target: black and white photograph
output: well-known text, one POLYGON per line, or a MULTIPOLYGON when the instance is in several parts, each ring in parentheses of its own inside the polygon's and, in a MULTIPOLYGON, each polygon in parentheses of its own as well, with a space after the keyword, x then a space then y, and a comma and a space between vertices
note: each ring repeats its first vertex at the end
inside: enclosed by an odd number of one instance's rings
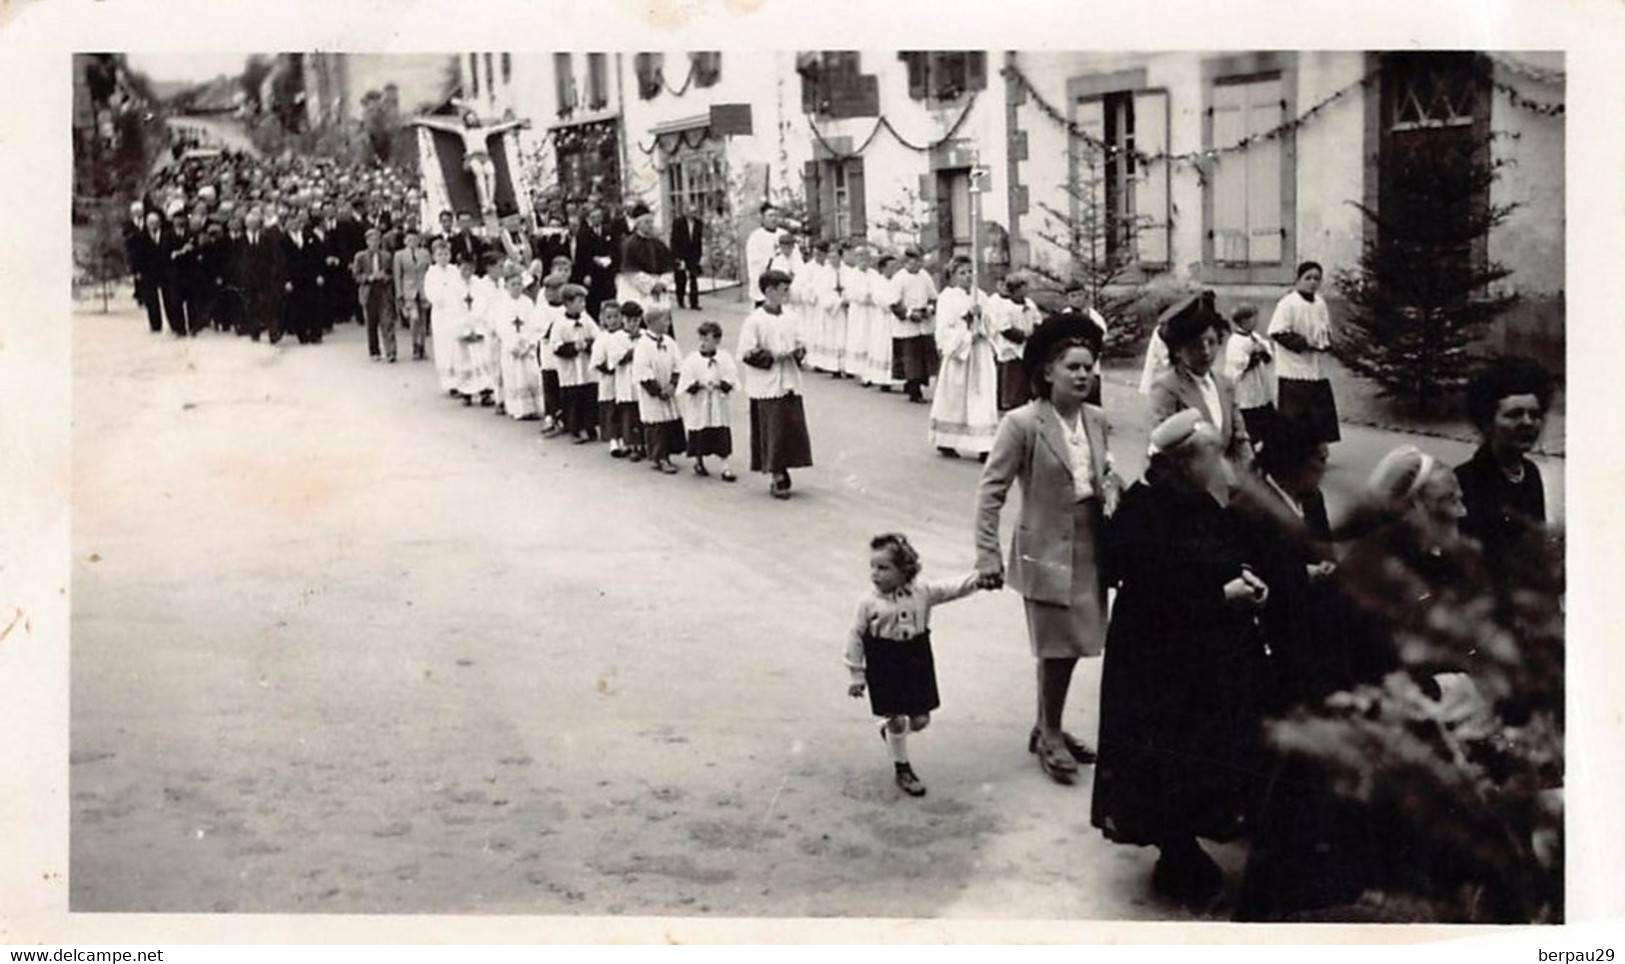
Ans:
MULTIPOLYGON (((583 43, 578 22, 568 44, 516 31, 471 49, 403 51, 385 37, 296 46, 246 30, 218 50, 83 41, 58 54, 71 163, 57 301, 31 323, 61 330, 65 437, 62 592, 67 650, 52 711, 65 736, 51 808, 63 833, 54 899, 67 916, 534 918, 772 922, 871 921, 1354 925, 1371 940, 1400 925, 1574 924, 1571 865, 1597 846, 1574 832, 1570 727, 1569 532, 1584 539, 1568 458, 1570 268, 1576 146, 1570 52, 1542 43, 1350 43, 1329 23, 1322 43, 1103 43, 1025 27, 1023 42, 965 50, 850 24, 847 49, 797 49, 798 37, 647 30, 640 44, 583 43)), ((34 632, 19 605, 0 658, 34 632)))

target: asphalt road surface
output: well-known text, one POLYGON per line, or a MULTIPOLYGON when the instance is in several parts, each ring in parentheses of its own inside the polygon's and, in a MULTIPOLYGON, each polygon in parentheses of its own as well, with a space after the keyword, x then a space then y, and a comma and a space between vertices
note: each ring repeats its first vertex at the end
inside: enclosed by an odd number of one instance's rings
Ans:
MULTIPOLYGON (((843 638, 867 577, 867 538, 894 528, 912 537, 931 577, 969 570, 976 461, 942 459, 925 442, 927 407, 818 375, 806 391, 816 467, 796 474, 794 499, 779 503, 738 458, 738 484, 650 470, 442 396, 429 363, 369 363, 361 329, 349 325, 321 346, 259 344, 210 332, 190 341, 148 333, 143 318, 129 311, 74 316, 71 904, 72 912, 444 913, 1105 920, 1224 918, 1229 897, 1199 910, 1163 903, 1148 892, 1154 851, 1111 845, 1088 825, 1089 785, 1055 786, 1024 750, 1035 690, 1019 597, 987 592, 937 610, 933 628, 944 707, 910 747, 929 796, 903 797, 864 703, 847 698, 843 638)), ((1127 478, 1143 466, 1146 426, 1126 377, 1107 384, 1113 449, 1127 478)), ((1333 505, 1400 435, 1348 427, 1327 486, 1333 505)), ((1082 663, 1067 728, 1092 739, 1099 661, 1082 663)), ((689 348, 702 316, 723 321, 731 347, 744 313, 732 301, 720 310, 678 313, 678 338, 689 348)), ((1420 440, 1446 460, 1466 458, 1463 444, 1420 440)), ((736 445, 749 438, 743 397, 734 401, 736 445)), ((1244 852, 1229 846, 1215 852, 1234 878, 1244 852)), ((1560 459, 1544 464, 1549 491, 1562 495, 1560 459)))

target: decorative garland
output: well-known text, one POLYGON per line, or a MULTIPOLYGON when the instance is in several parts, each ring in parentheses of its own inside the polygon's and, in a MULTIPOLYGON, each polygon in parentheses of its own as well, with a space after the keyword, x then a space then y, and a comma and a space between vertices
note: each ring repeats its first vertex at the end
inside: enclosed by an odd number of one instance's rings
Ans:
POLYGON ((675 89, 670 86, 666 79, 663 67, 657 68, 656 72, 662 88, 675 97, 682 97, 693 83, 696 75, 696 61, 690 56, 689 61, 689 69, 681 86, 675 89))
POLYGON ((1506 95, 1515 106, 1548 117, 1559 117, 1565 115, 1565 105, 1561 103, 1544 103, 1533 100, 1525 96, 1512 85, 1499 81, 1494 81, 1495 89, 1506 95))
MULTIPOLYGON (((1288 133, 1295 133, 1314 117, 1358 88, 1367 88, 1378 79, 1381 69, 1371 71, 1356 81, 1335 91, 1295 118, 1285 122, 1270 130, 1249 135, 1236 143, 1220 147, 1181 153, 1164 152, 1153 154, 1137 151, 1129 152, 1139 167, 1165 163, 1172 165, 1192 164, 1219 159, 1222 155, 1244 151, 1256 143, 1277 139, 1288 133)), ((1023 73, 1013 64, 1003 69, 1002 74, 1007 80, 1020 86, 1045 115, 1064 129, 1070 137, 1109 157, 1115 156, 1122 150, 1088 134, 1045 99, 1023 73)), ((1566 112, 1563 104, 1537 102, 1526 97, 1510 84, 1495 82, 1495 88, 1505 94, 1517 106, 1545 116, 1561 116, 1566 112)))
POLYGON ((685 129, 656 135, 649 146, 634 142, 634 146, 645 156, 652 156, 658 152, 665 158, 673 157, 683 149, 696 150, 705 145, 711 138, 708 127, 685 129), (663 146, 663 139, 674 146, 668 147, 663 146), (697 140, 691 140, 691 135, 697 135, 697 140))
MULTIPOLYGON (((1217 159, 1223 155, 1245 151, 1258 142, 1276 139, 1288 133, 1295 133, 1314 117, 1356 89, 1367 87, 1377 79, 1378 71, 1374 70, 1357 80, 1335 91, 1295 118, 1284 122, 1271 130, 1251 134, 1230 145, 1181 153, 1163 152, 1152 154, 1136 150, 1127 152, 1139 167, 1165 163, 1171 165, 1194 164, 1217 159)), ((1110 157, 1115 156, 1123 150, 1096 138, 1079 128, 1077 124, 1048 102, 1022 72, 1012 64, 1003 69, 1002 74, 1006 79, 1019 85, 1033 101, 1051 120, 1064 128, 1069 136, 1110 157)))
POLYGON ((927 154, 954 140, 958 132, 968 119, 977 101, 978 93, 973 91, 963 110, 947 131, 941 138, 923 145, 914 144, 900 134, 884 114, 877 118, 875 125, 860 145, 852 152, 842 152, 833 147, 817 127, 810 115, 806 115, 807 125, 814 138, 828 153, 828 159, 845 160, 860 157, 879 135, 882 129, 887 130, 900 145, 916 153, 927 154))

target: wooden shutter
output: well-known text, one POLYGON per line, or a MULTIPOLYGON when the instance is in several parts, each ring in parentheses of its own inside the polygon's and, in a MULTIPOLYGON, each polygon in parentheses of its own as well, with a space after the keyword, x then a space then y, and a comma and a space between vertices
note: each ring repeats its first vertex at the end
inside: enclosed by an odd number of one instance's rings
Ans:
MULTIPOLYGON (((1170 262, 1170 217, 1169 213, 1170 165, 1165 161, 1145 164, 1137 160, 1133 215, 1139 261, 1148 264, 1165 264, 1170 262)), ((1166 90, 1133 94, 1134 146, 1141 155, 1161 155, 1167 151, 1169 132, 1168 97, 1166 90)))
POLYGON ((802 112, 806 114, 814 114, 819 112, 820 89, 823 70, 822 62, 817 53, 797 55, 797 71, 801 79, 802 112))
POLYGON ((558 110, 561 115, 571 111, 576 107, 576 101, 572 57, 571 53, 555 53, 554 58, 554 67, 558 110))
POLYGON ((1247 222, 1247 154, 1226 150, 1239 142, 1246 134, 1246 89, 1243 85, 1223 84, 1213 88, 1211 148, 1221 152, 1215 159, 1209 184, 1212 200, 1212 218, 1211 229, 1214 259, 1220 263, 1246 263, 1249 259, 1248 252, 1249 234, 1247 222))
POLYGON ((985 51, 969 51, 967 55, 967 64, 966 73, 968 90, 978 91, 987 89, 987 67, 985 51))
MULTIPOLYGON (((1283 256, 1282 191, 1282 140, 1278 137, 1254 140, 1246 150, 1246 203, 1249 244, 1248 260, 1252 263, 1279 263, 1283 256)), ((1284 117, 1281 79, 1276 78, 1247 85, 1248 134, 1261 134, 1279 127, 1284 117)))
POLYGON ((587 93, 587 109, 598 110, 608 105, 608 88, 607 53, 589 53, 587 56, 588 64, 587 93))
POLYGON ((909 97, 914 100, 924 100, 927 95, 927 71, 926 66, 929 55, 925 52, 915 51, 904 51, 898 56, 905 62, 907 69, 909 97))
POLYGON ((1071 210, 1075 233, 1083 228, 1086 206, 1094 204, 1098 220, 1098 229, 1102 234, 1100 255, 1104 256, 1104 239, 1106 211, 1105 183, 1107 159, 1101 146, 1105 139, 1105 123, 1104 100, 1092 99, 1078 102, 1075 107, 1074 123, 1078 131, 1087 137, 1087 141, 1075 139, 1072 148, 1075 160, 1075 179, 1071 210))
POLYGON ((803 195, 810 223, 807 227, 810 234, 823 238, 829 237, 825 213, 827 209, 821 193, 821 166, 819 161, 807 161, 803 167, 803 195))
POLYGON ((865 202, 863 160, 859 157, 846 160, 846 168, 850 213, 851 233, 854 238, 867 238, 867 226, 865 210, 865 202))

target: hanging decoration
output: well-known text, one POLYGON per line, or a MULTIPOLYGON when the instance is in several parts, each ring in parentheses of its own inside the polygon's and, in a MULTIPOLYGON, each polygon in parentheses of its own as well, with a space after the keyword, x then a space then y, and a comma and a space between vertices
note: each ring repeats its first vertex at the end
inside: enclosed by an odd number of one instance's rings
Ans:
POLYGON ((1131 155, 1138 167, 1158 164, 1181 165, 1199 165, 1218 160, 1226 155, 1245 151, 1256 143, 1275 140, 1298 131, 1321 113, 1356 90, 1368 87, 1377 80, 1379 71, 1374 70, 1330 94, 1299 115, 1269 130, 1250 134, 1233 144, 1186 152, 1161 152, 1154 154, 1138 151, 1126 151, 1090 135, 1045 99, 1026 76, 1012 63, 1001 71, 1007 80, 1018 85, 1039 109, 1053 122, 1064 128, 1070 137, 1109 157, 1124 153, 1131 155))
POLYGON ((924 144, 915 144, 904 137, 884 114, 876 119, 875 125, 859 146, 850 152, 840 151, 830 144, 820 131, 809 114, 806 119, 808 127, 814 138, 824 149, 831 160, 845 160, 860 157, 876 139, 882 130, 887 131, 902 146, 913 152, 927 154, 954 140, 958 132, 968 119, 976 104, 978 93, 973 92, 959 116, 941 138, 924 144))
POLYGON ((1565 105, 1561 103, 1546 103, 1536 101, 1525 96, 1517 89, 1511 85, 1500 81, 1495 81, 1494 85, 1497 90, 1509 98, 1512 104, 1520 108, 1548 117, 1559 117, 1565 115, 1565 105))
MULTIPOLYGON (((1196 165, 1199 179, 1203 177, 1202 168, 1206 163, 1220 160, 1223 156, 1244 151, 1256 143, 1275 140, 1289 134, 1295 134, 1317 116, 1356 90, 1368 88, 1378 80, 1381 70, 1373 70, 1355 81, 1333 92, 1299 115, 1269 130, 1252 134, 1232 144, 1179 153, 1165 152, 1154 154, 1138 151, 1128 151, 1138 167, 1159 164, 1196 165)), ((1012 64, 1001 72, 1009 82, 1017 84, 1040 110, 1053 122, 1066 130, 1068 136, 1109 157, 1114 157, 1122 150, 1089 134, 1044 98, 1019 68, 1012 64)), ((1509 84, 1496 81, 1495 86, 1517 106, 1547 116, 1561 116, 1564 112, 1564 104, 1542 103, 1527 98, 1509 84)))
POLYGON ((658 153, 664 158, 671 158, 685 149, 696 150, 704 146, 711 139, 709 127, 697 127, 655 135, 652 143, 646 145, 638 143, 633 144, 644 156, 652 156, 658 153))

